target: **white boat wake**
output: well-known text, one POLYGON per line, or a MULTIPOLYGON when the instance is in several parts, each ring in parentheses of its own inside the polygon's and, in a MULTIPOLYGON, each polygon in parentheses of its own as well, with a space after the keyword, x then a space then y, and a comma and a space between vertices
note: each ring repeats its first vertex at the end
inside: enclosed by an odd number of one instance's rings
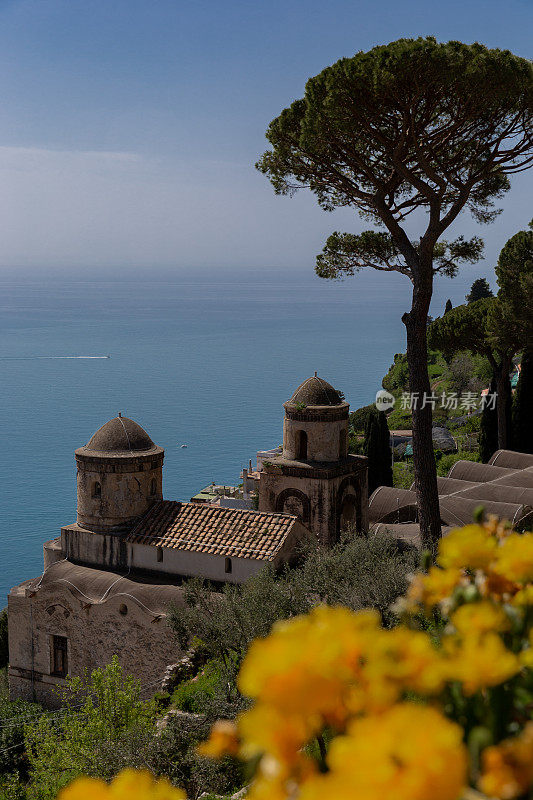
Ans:
POLYGON ((0 360, 41 360, 46 359, 46 360, 69 359, 110 359, 109 355, 100 356, 84 355, 66 355, 64 356, 0 356, 0 360))

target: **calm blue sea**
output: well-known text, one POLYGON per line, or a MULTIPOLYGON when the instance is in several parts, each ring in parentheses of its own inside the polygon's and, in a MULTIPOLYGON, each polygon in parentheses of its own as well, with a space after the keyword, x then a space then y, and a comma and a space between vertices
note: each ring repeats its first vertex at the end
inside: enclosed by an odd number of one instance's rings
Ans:
POLYGON ((98 427, 119 412, 138 421, 165 451, 164 490, 166 498, 187 499, 211 481, 237 483, 240 470, 258 450, 278 445, 282 436, 283 404, 298 384, 315 371, 343 391, 353 408, 371 402, 395 353, 404 349, 405 337, 400 315, 409 305, 409 284, 400 277, 395 283, 354 278, 342 284, 329 284, 305 273, 268 272, 224 276, 216 273, 177 278, 153 275, 140 279, 81 281, 0 280, 1 503, 0 530, 0 608, 10 587, 42 572, 42 542, 58 535, 60 526, 75 520, 76 493, 74 449, 84 444, 98 427), (65 357, 110 355, 109 359, 65 357))

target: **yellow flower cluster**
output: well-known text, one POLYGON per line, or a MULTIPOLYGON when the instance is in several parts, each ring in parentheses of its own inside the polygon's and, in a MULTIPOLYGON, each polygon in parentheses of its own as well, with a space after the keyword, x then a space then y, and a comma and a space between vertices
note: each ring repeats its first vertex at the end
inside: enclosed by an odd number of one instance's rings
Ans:
MULTIPOLYGON (((239 689, 254 702, 250 710, 241 715, 236 724, 226 722, 215 727, 202 752, 215 756, 231 752, 258 764, 249 800, 333 800, 339 798, 377 800, 457 800, 470 781, 463 730, 439 709, 447 689, 458 685, 464 697, 486 692, 520 674, 533 663, 533 641, 522 635, 532 597, 533 534, 517 535, 495 521, 486 526, 472 525, 452 532, 441 542, 436 565, 426 574, 414 575, 402 609, 410 612, 405 624, 385 631, 374 611, 354 613, 345 608, 317 607, 308 615, 277 624, 268 638, 254 642, 240 670, 239 689), (438 608, 443 624, 433 636, 414 627, 418 614, 427 614, 430 621, 438 608)), ((520 796, 508 793, 511 754, 523 753, 528 745, 521 742, 486 750, 482 789, 503 800, 520 796)), ((514 770, 515 785, 525 786, 525 771, 514 770)))
POLYGON ((359 800, 397 800, 402 797, 411 800, 447 800, 458 797, 465 784, 467 772, 466 752, 462 744, 462 730, 458 725, 447 720, 433 708, 401 702, 382 714, 355 719, 350 725, 346 734, 333 740, 327 759, 330 770, 304 785, 300 800, 322 800, 326 798, 352 798, 359 800))
POLYGON ((235 751, 237 735, 241 738, 240 756, 260 759, 258 772, 249 796, 253 800, 290 798, 296 785, 303 800, 356 796, 362 800, 379 798, 401 800, 456 800, 466 780, 466 758, 461 729, 433 708, 400 701, 409 692, 431 697, 441 690, 446 679, 445 660, 425 633, 401 627, 385 631, 376 612, 354 613, 347 609, 320 606, 306 616, 277 624, 270 636, 253 644, 240 671, 239 689, 256 703, 239 718, 238 728, 216 726, 202 752, 214 756, 235 751), (311 747, 314 739, 325 734, 344 734, 334 739, 327 756, 327 773, 322 775, 311 747), (437 793, 433 784, 446 763, 446 780, 437 793))
POLYGON ((156 780, 148 771, 139 771, 131 769, 124 769, 109 785, 98 779, 84 777, 76 779, 67 787, 60 792, 57 800, 185 800, 185 793, 171 785, 167 779, 163 778, 156 780))
POLYGON ((497 746, 488 747, 483 754, 483 767, 482 776, 479 782, 479 788, 489 796, 509 800, 523 796, 533 785, 533 723, 530 722, 524 729, 522 734, 512 739, 506 740, 497 746))
MULTIPOLYGON (((473 598, 475 590, 481 595, 499 601, 503 599, 512 601, 516 596, 518 603, 530 600, 533 593, 531 586, 533 579, 533 533, 521 534, 509 533, 504 527, 493 525, 470 525, 453 531, 440 542, 437 566, 431 568, 426 575, 417 574, 413 579, 407 594, 405 606, 413 610, 418 606, 429 609, 438 604, 446 614, 452 601, 469 589, 473 598)), ((468 595, 460 599, 469 599, 468 595)))

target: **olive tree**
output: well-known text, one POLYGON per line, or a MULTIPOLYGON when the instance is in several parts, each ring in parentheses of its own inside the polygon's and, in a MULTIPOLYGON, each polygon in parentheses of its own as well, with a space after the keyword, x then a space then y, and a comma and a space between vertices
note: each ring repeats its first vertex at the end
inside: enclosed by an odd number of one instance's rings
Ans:
MULTIPOLYGON (((404 274, 412 283, 411 309, 404 314, 411 391, 422 398, 430 389, 427 365, 426 325, 436 271, 454 275, 460 260, 476 260, 482 251, 480 239, 444 241, 443 234, 465 208, 480 222, 489 222, 498 213, 493 204, 509 187, 508 174, 526 169, 533 162, 533 68, 530 62, 507 51, 491 50, 479 44, 441 43, 431 38, 404 39, 340 60, 307 82, 304 97, 295 101, 270 123, 266 136, 271 146, 256 165, 270 180, 277 194, 289 194, 305 186, 313 192, 323 210, 350 207, 385 230, 371 230, 358 235, 334 233, 317 259, 317 274, 333 279, 367 267, 404 274), (420 235, 411 239, 404 222, 412 213, 420 235)), ((420 524, 425 544, 432 547, 441 534, 435 463, 433 454, 431 405, 419 403, 413 414, 413 450, 420 524)))

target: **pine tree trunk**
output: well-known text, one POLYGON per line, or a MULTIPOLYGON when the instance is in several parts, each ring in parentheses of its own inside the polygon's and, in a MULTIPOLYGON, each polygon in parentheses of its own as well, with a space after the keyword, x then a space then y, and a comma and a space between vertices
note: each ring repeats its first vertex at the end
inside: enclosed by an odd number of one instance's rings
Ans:
MULTIPOLYGON (((493 407, 489 401, 484 407, 482 413, 481 418, 479 442, 479 455, 482 463, 487 463, 498 448, 498 427, 496 406, 493 407)), ((488 393, 492 397, 496 392, 496 381, 493 376, 488 393)))
POLYGON ((495 375, 496 380, 497 402, 498 438, 498 449, 509 449, 509 393, 509 372, 510 366, 506 360, 502 360, 495 375))
POLYGON ((432 291, 432 273, 426 281, 418 280, 413 290, 412 310, 402 318, 407 330, 407 357, 408 361, 410 390, 414 397, 412 416, 413 422, 413 458, 419 521, 423 546, 435 552, 441 533, 441 525, 436 470, 432 437, 432 408, 431 403, 424 404, 424 397, 428 398, 431 394, 427 358, 427 319, 432 291))

